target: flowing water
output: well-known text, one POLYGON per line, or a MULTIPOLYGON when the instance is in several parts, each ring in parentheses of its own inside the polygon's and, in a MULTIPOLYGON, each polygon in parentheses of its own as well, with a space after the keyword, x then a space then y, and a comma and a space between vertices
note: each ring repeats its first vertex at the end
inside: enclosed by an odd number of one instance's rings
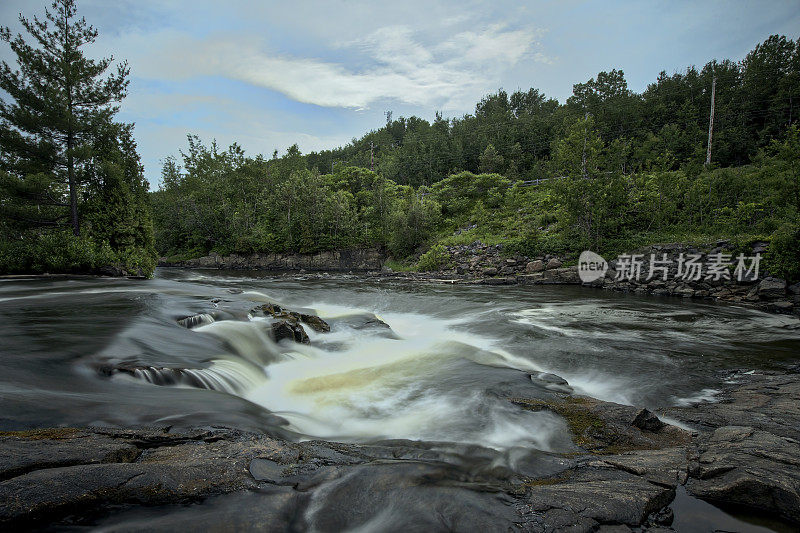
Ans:
POLYGON ((525 445, 549 451, 569 445, 559 418, 521 410, 504 399, 510 395, 535 395, 534 381, 541 389, 564 387, 538 378, 543 371, 563 377, 577 392, 605 400, 652 407, 714 400, 724 368, 753 369, 793 362, 800 353, 800 325, 796 319, 742 308, 668 298, 642 297, 567 286, 497 287, 421 284, 343 276, 276 275, 160 269, 154 280, 96 279, 7 279, 0 282, 0 424, 4 429, 60 425, 225 425, 292 436, 358 442, 397 438, 475 443, 501 450, 525 445), (307 345, 269 339, 266 322, 247 313, 264 302, 276 302, 291 309, 312 310, 332 325, 330 333, 317 333, 306 327, 312 341, 307 345), (178 321, 195 314, 190 327, 183 327, 178 321))
POLYGON ((92 425, 185 427, 223 425, 296 439, 318 438, 351 442, 372 442, 384 439, 411 439, 483 446, 507 454, 517 450, 574 451, 565 422, 551 413, 524 411, 508 401, 509 396, 535 397, 545 391, 570 390, 604 400, 653 408, 713 401, 730 368, 749 370, 795 364, 800 358, 800 320, 738 307, 677 299, 629 295, 569 286, 525 286, 493 287, 412 283, 373 278, 160 269, 153 280, 80 278, 4 279, 0 281, 0 429, 92 425), (249 311, 268 302, 321 317, 331 325, 331 332, 319 333, 306 326, 310 344, 271 341, 268 321, 249 311))

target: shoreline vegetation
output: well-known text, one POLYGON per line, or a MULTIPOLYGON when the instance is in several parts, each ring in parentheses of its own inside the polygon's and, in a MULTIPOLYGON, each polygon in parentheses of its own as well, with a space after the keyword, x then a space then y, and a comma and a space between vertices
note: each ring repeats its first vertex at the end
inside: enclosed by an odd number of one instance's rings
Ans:
POLYGON ((97 32, 78 16, 73 0, 59 0, 45 18, 47 28, 20 16, 26 35, 12 35, 6 27, 0 36, 16 55, 17 65, 2 64, 0 86, 5 91, 0 116, 0 274, 69 273, 151 276, 159 256, 173 263, 214 254, 309 253, 376 247, 387 250, 393 270, 441 270, 449 259, 444 249, 475 244, 500 245, 505 255, 574 257, 586 248, 608 256, 659 243, 697 244, 727 240, 734 252, 768 242, 764 271, 792 283, 800 280, 800 133, 797 125, 800 96, 800 41, 773 34, 739 61, 719 60, 671 74, 663 72, 640 94, 629 89, 622 69, 605 72, 573 87, 573 94, 563 104, 534 89, 487 94, 469 115, 447 119, 438 113, 432 122, 415 116, 395 118, 387 111, 386 124, 339 148, 303 154, 295 144, 282 156, 247 155, 236 143, 225 149, 190 134, 180 158, 166 157, 157 191, 148 192, 131 125, 114 121, 127 90, 128 64, 87 58, 82 51, 97 38, 97 32), (706 162, 708 121, 714 79, 716 83, 714 134, 710 162, 706 162), (53 91, 44 91, 37 79, 47 80, 53 91))

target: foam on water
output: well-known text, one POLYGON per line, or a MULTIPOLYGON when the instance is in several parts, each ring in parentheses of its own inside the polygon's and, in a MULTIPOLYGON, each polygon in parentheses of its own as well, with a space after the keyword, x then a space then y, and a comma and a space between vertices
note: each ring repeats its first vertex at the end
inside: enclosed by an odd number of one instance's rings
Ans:
MULTIPOLYGON (((561 422, 548 414, 522 411, 505 401, 489 397, 481 391, 440 386, 461 359, 494 366, 536 368, 533 364, 502 351, 492 351, 496 341, 452 329, 457 320, 446 320, 410 313, 386 313, 382 316, 400 338, 388 338, 348 327, 334 327, 330 334, 312 334, 312 342, 318 338, 345 344, 339 351, 327 351, 311 345, 296 345, 292 347, 296 356, 270 364, 266 382, 246 392, 246 399, 264 406, 288 420, 296 431, 306 436, 350 441, 395 438, 454 441, 479 444, 502 449, 515 446, 532 444, 542 449, 550 449, 552 434, 561 422)), ((364 312, 366 310, 316 305, 317 311, 326 318, 364 312)))

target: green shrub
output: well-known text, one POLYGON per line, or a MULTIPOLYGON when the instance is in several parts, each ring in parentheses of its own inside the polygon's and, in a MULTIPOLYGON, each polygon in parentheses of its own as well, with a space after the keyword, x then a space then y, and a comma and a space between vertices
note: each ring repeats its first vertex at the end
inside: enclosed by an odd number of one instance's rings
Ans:
POLYGON ((139 247, 130 247, 114 251, 107 241, 98 242, 89 236, 76 237, 69 231, 54 231, 43 233, 26 233, 22 239, 8 240, 0 243, 0 274, 29 273, 88 273, 97 272, 104 267, 111 266, 121 268, 131 273, 146 276, 152 275, 157 259, 152 250, 139 247))
POLYGON ((800 279, 800 223, 795 222, 784 224, 772 235, 769 247, 765 256, 766 267, 771 274, 778 276, 792 282, 800 279))
POLYGON ((420 271, 431 271, 440 270, 446 268, 450 265, 451 258, 450 254, 443 245, 438 244, 433 246, 421 256, 417 263, 417 269, 420 271))

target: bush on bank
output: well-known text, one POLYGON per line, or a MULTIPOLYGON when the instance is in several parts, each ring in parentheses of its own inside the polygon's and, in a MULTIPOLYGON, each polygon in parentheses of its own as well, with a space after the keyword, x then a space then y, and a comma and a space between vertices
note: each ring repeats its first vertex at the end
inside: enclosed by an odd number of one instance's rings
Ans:
POLYGON ((27 236, 24 240, 4 241, 0 243, 0 274, 46 273, 108 273, 144 276, 151 276, 156 264, 156 255, 152 252, 140 247, 131 247, 114 250, 107 241, 98 241, 89 236, 76 237, 69 231, 59 231, 27 236))

